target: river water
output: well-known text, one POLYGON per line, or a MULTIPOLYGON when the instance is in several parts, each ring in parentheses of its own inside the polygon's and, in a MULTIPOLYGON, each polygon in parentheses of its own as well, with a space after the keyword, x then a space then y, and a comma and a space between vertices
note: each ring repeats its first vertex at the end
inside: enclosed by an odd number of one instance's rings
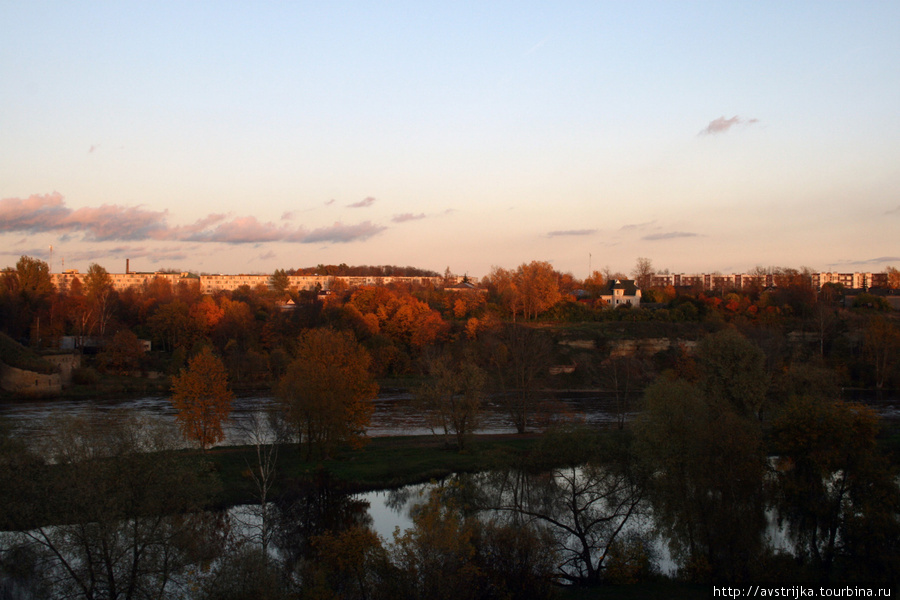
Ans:
MULTIPOLYGON (((124 409, 174 422, 176 411, 167 396, 147 396, 136 398, 110 399, 42 399, 0 404, 0 419, 8 421, 17 435, 33 440, 43 437, 50 418, 79 415, 94 411, 104 412, 124 409)), ((595 425, 615 423, 618 419, 614 395, 599 393, 570 393, 542 400, 530 423, 531 428, 540 430, 550 423, 572 419, 595 425)), ((407 392, 383 392, 373 401, 374 411, 367 434, 371 437, 430 434, 426 416, 416 405, 412 394, 407 392)), ((231 417, 224 425, 225 439, 221 445, 243 444, 245 440, 238 423, 253 413, 271 407, 276 401, 271 395, 246 395, 235 398, 231 417)), ((497 402, 488 401, 483 407, 478 433, 489 434, 516 432, 503 409, 497 402)), ((626 412, 626 418, 632 418, 636 412, 626 412)), ((631 405, 638 405, 635 398, 631 405)))

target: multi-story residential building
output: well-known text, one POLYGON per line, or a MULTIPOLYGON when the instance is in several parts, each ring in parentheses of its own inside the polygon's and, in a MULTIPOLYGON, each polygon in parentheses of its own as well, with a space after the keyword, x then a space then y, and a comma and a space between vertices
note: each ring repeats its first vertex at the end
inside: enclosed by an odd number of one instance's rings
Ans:
MULTIPOLYGON (((194 276, 188 273, 176 273, 136 272, 128 271, 124 273, 109 273, 114 289, 121 292, 128 288, 146 286, 154 279, 164 279, 174 285, 180 282, 197 282, 202 293, 210 294, 220 291, 233 291, 243 286, 254 288, 261 286, 272 289, 272 276, 265 274, 244 274, 230 275, 222 274, 194 276)), ((304 276, 288 276, 288 288, 294 290, 330 290, 336 281, 341 281, 349 287, 357 287, 369 285, 384 285, 395 283, 441 285, 444 281, 444 277, 356 276, 304 276)), ((62 273, 55 273, 50 276, 57 288, 62 291, 69 289, 74 279, 84 280, 84 275, 75 270, 68 270, 62 273)))
POLYGON ((203 293, 209 294, 218 291, 232 291, 244 286, 255 288, 259 286, 270 288, 271 280, 271 275, 248 274, 228 275, 219 274, 215 275, 200 275, 200 286, 203 293))
MULTIPOLYGON (((765 288, 778 286, 778 276, 772 273, 764 274, 758 274, 736 273, 732 274, 704 273, 695 275, 681 274, 654 274, 651 278, 651 286, 661 288, 671 285, 675 287, 700 287, 706 290, 715 290, 722 291, 734 289, 740 290, 755 287, 765 288)), ((817 290, 827 283, 840 284, 849 289, 885 288, 889 286, 888 273, 865 273, 859 272, 849 273, 829 272, 809 273, 810 282, 817 290)))
MULTIPOLYGON (((201 292, 209 294, 219 291, 233 291, 243 286, 273 288, 272 274, 239 274, 235 275, 219 274, 198 276, 186 273, 132 272, 126 262, 126 273, 109 273, 114 288, 118 291, 148 285, 156 278, 167 280, 173 285, 184 282, 199 284, 201 292)), ((694 274, 674 273, 652 274, 650 279, 651 287, 661 288, 669 286, 698 288, 709 290, 724 291, 754 287, 766 288, 779 286, 778 276, 772 273, 762 274, 734 273, 730 274, 710 273, 694 274)), ((444 277, 360 276, 292 275, 287 277, 288 289, 296 291, 331 290, 338 281, 349 287, 355 287, 399 283, 413 285, 443 285, 447 283, 444 277)), ((849 289, 861 289, 889 287, 888 273, 860 273, 819 272, 808 274, 811 285, 817 289, 828 283, 840 284, 849 289)), ((74 269, 51 275, 53 282, 60 291, 68 290, 76 278, 83 281, 84 275, 74 269)), ((461 277, 451 277, 449 283, 458 283, 461 277)))

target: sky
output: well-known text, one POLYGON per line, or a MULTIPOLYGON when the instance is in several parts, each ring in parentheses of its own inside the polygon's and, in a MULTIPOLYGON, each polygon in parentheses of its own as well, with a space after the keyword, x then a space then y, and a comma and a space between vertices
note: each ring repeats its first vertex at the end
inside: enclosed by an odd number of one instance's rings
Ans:
POLYGON ((534 2, 188 2, 0 1, 0 267, 27 255, 48 261, 53 272, 99 264, 109 271, 170 269, 210 273, 261 273, 320 264, 405 265, 478 277, 539 259, 580 278, 605 267, 629 273, 640 256, 671 272, 744 272, 758 266, 810 267, 820 271, 880 271, 900 260, 900 1, 534 2))

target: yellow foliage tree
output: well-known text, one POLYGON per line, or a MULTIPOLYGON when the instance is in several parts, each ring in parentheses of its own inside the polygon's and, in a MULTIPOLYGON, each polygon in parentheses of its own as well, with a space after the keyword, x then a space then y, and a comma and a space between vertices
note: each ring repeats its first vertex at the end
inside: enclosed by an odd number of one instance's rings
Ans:
POLYGON ((173 378, 173 396, 171 400, 177 412, 176 418, 185 438, 198 442, 203 451, 224 438, 222 424, 231 412, 233 395, 228 386, 225 368, 221 360, 207 348, 189 361, 187 369, 183 369, 179 375, 173 378))
POLYGON ((315 448, 326 455, 336 444, 348 442, 356 446, 361 445, 374 408, 371 402, 379 390, 369 370, 371 357, 349 332, 339 332, 328 329, 313 329, 302 334, 299 339, 297 357, 290 365, 286 374, 279 383, 276 392, 287 417, 307 446, 307 457, 315 448))

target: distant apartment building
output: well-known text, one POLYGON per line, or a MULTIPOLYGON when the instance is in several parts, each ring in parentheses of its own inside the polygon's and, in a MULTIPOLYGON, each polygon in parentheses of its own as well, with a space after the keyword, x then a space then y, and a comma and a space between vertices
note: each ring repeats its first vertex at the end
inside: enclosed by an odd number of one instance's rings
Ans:
MULTIPOLYGON (((149 284, 155 279, 166 280, 174 286, 180 282, 198 282, 201 293, 212 294, 221 291, 233 291, 243 286, 247 286, 254 289, 260 286, 273 290, 272 276, 267 274, 243 274, 231 275, 225 274, 203 275, 197 276, 186 273, 133 272, 128 271, 124 273, 109 273, 114 289, 120 292, 132 287, 142 287, 149 284)), ((402 283, 414 285, 427 284, 441 285, 444 281, 443 277, 359 276, 341 276, 297 275, 288 277, 288 289, 296 291, 330 290, 336 281, 341 281, 349 287, 402 283)), ((54 284, 59 291, 68 291, 76 278, 83 282, 85 275, 76 270, 67 270, 63 272, 50 274, 54 284)))
POLYGON ((252 289, 261 286, 269 288, 271 284, 271 275, 248 274, 228 275, 218 274, 216 275, 200 275, 200 288, 202 293, 211 294, 220 291, 232 291, 236 290, 242 286, 247 286, 252 289))
MULTIPOLYGON (((113 288, 120 292, 132 287, 140 287, 149 283, 154 279, 164 279, 174 285, 181 281, 197 281, 197 278, 187 273, 165 273, 149 272, 143 273, 127 272, 125 273, 109 273, 113 288)), ((64 292, 69 290, 73 282, 77 279, 82 283, 86 274, 79 273, 75 268, 61 272, 51 274, 51 279, 58 290, 64 292)))
MULTIPOLYGON (((141 287, 149 284, 155 279, 163 279, 172 284, 198 282, 202 293, 211 294, 221 291, 233 291, 243 286, 256 289, 261 286, 273 290, 272 274, 219 274, 195 276, 189 273, 135 272, 129 269, 126 262, 126 273, 109 273, 114 288, 120 292, 132 287, 141 287)), ((778 286, 778 276, 774 274, 718 273, 687 274, 683 273, 661 273, 651 275, 650 286, 656 288, 674 287, 721 291, 746 289, 754 287, 769 288, 778 286)), ((463 278, 454 276, 447 282, 444 277, 365 276, 292 275, 287 277, 288 289, 295 291, 330 291, 338 281, 349 288, 395 284, 443 286, 449 284, 458 284, 463 278)), ((811 285, 818 289, 828 283, 840 284, 849 289, 887 288, 889 283, 888 273, 855 272, 851 273, 820 272, 809 274, 811 285)), ((60 273, 53 273, 51 277, 58 290, 65 292, 69 290, 74 280, 79 278, 83 284, 84 275, 75 270, 67 270, 60 273)))
MULTIPOLYGON (((735 289, 740 290, 753 287, 768 288, 778 286, 778 276, 772 273, 762 274, 749 274, 745 273, 735 274, 708 273, 691 275, 685 274, 669 274, 654 274, 651 279, 651 286, 662 288, 669 286, 678 287, 696 287, 706 290, 722 291, 735 289)), ((888 277, 887 273, 856 272, 852 273, 822 272, 809 274, 811 285, 818 289, 827 283, 840 284, 849 289, 888 288, 888 277)))

